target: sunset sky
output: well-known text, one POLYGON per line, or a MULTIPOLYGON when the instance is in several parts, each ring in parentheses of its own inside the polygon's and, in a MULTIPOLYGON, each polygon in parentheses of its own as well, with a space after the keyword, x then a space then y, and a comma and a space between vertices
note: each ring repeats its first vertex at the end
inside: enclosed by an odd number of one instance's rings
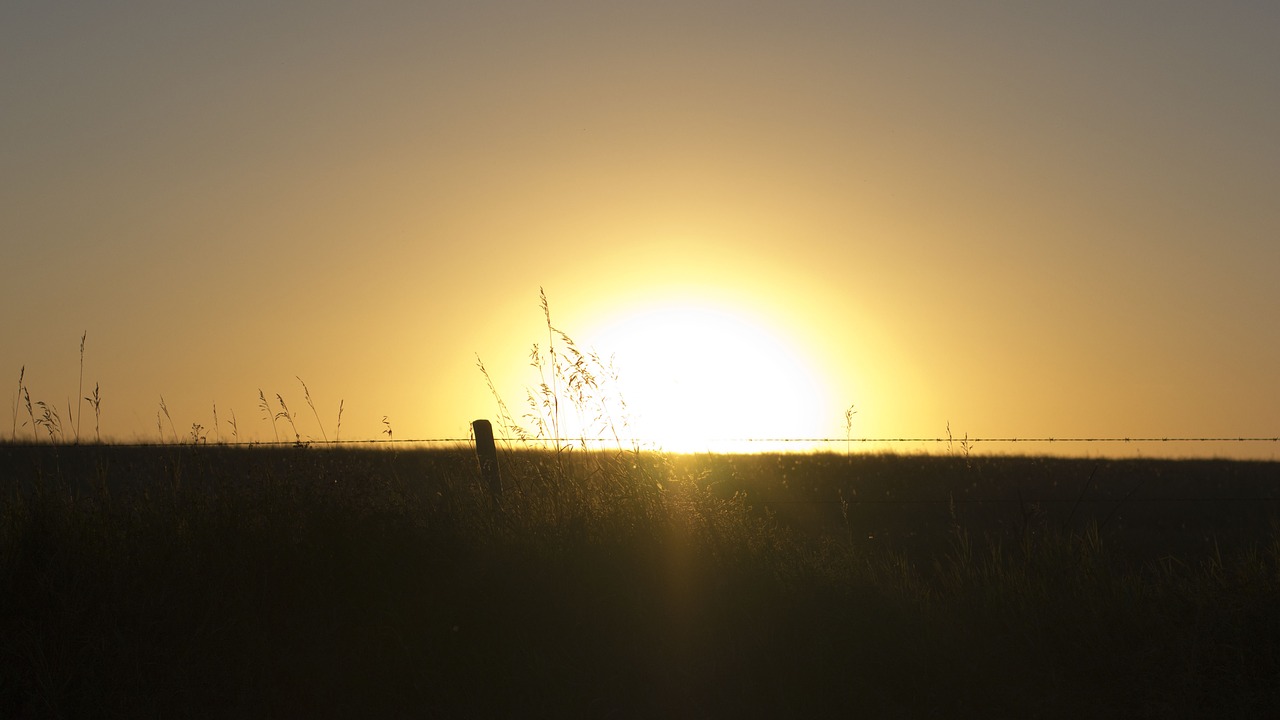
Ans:
MULTIPOLYGON (((1280 7, 1269 3, 739 2, 17 2, 0 5, 0 374, 11 409, 0 436, 33 434, 18 381, 64 416, 78 407, 80 340, 85 331, 84 395, 100 384, 103 438, 155 441, 161 396, 181 439, 199 422, 211 440, 229 440, 232 412, 242 440, 272 440, 257 394, 284 396, 303 436, 321 437, 297 377, 305 381, 329 437, 343 402, 342 439, 379 439, 387 418, 397 438, 467 437, 469 421, 496 412, 476 355, 517 415, 537 374, 527 363, 531 344, 547 342, 538 289, 545 288, 554 322, 582 346, 613 354, 637 428, 671 449, 695 449, 710 437, 845 437, 844 409, 856 404, 852 437, 1012 437, 1280 436, 1280 7)), ((1273 444, 1056 444, 1055 454, 1278 457, 1280 445, 1273 444)), ((990 444, 979 452, 1032 452, 1047 448, 990 444)), ((946 447, 905 443, 890 450, 945 452, 946 447)), ((92 438, 93 412, 85 407, 79 434, 92 438)))

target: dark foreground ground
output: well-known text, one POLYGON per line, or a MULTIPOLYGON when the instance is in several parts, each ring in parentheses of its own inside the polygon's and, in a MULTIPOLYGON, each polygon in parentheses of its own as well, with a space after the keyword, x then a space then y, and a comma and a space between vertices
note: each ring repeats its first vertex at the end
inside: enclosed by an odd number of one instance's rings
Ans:
POLYGON ((1062 460, 1025 458, 803 455, 662 457, 626 454, 504 454, 502 498, 482 490, 469 452, 193 447, 0 447, 0 717, 1280 717, 1280 464, 1265 463, 1062 460))

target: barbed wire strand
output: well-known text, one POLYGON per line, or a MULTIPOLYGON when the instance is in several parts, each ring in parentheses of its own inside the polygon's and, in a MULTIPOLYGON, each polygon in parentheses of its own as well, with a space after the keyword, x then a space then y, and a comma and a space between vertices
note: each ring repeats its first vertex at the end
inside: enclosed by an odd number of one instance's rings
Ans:
MULTIPOLYGON (((1158 437, 933 437, 891 437, 731 438, 710 438, 698 444, 710 446, 730 444, 765 444, 769 443, 826 445, 851 444, 895 444, 910 443, 962 445, 984 443, 1280 443, 1280 437, 1251 436, 1239 437, 1165 437, 1158 437)), ((433 438, 381 438, 346 440, 309 439, 293 441, 202 441, 198 443, 182 441, 78 443, 58 442, 51 445, 58 447, 163 447, 192 445, 230 447, 278 447, 360 445, 403 445, 472 444, 474 439, 469 436, 433 438)), ((562 445, 580 446, 584 442, 592 446, 656 448, 661 450, 661 440, 644 438, 561 438, 562 445)), ((506 445, 549 446, 555 443, 549 438, 495 437, 506 445)), ((7 441, 8 445, 45 445, 49 443, 30 443, 7 441)))

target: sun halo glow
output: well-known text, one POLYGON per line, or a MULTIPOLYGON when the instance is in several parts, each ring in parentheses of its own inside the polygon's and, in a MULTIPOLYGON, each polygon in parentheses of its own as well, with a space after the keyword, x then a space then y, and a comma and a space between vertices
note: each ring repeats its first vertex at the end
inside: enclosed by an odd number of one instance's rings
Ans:
POLYGON ((671 303, 615 315, 590 336, 594 347, 613 358, 618 384, 629 411, 627 434, 647 447, 670 452, 751 452, 813 449, 802 444, 776 440, 822 437, 829 409, 813 370, 782 333, 775 332, 735 311, 708 303, 671 303))

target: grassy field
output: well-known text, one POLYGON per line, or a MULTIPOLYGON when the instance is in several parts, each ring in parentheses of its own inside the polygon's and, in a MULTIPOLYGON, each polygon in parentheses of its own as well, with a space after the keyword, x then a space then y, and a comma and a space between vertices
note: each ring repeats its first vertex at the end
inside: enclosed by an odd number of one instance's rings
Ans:
POLYGON ((792 455, 735 456, 509 452, 502 455, 505 491, 499 500, 483 490, 470 452, 275 447, 23 445, 0 445, 0 717, 457 717, 462 716, 755 717, 1276 717, 1280 712, 1280 466, 1273 463, 1122 461, 968 457, 792 455))

